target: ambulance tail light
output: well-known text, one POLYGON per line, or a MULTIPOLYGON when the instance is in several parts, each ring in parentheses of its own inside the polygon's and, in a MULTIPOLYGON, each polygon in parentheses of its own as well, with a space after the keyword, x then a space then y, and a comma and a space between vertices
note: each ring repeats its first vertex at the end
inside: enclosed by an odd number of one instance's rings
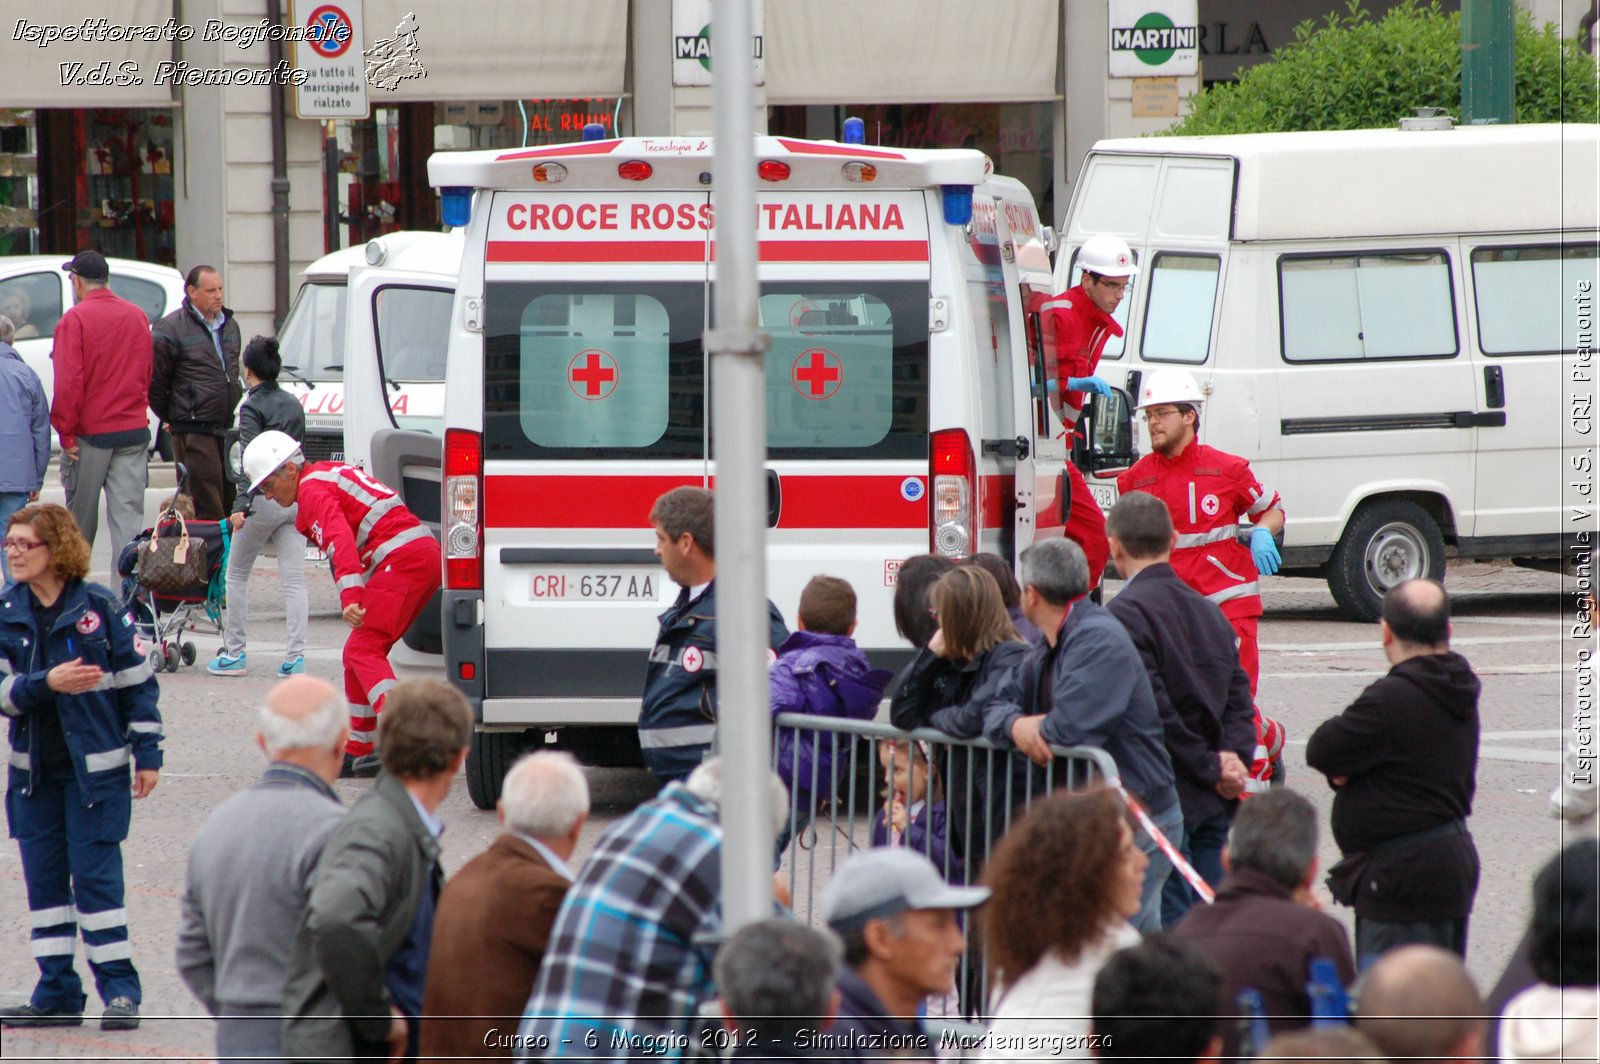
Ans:
POLYGON ((453 186, 441 188, 441 218, 444 225, 454 228, 466 227, 470 220, 471 212, 472 188, 453 186))
POLYGON ((562 164, 553 162, 536 164, 532 169, 532 179, 537 183, 557 183, 564 180, 567 176, 567 170, 562 164))
POLYGON ((451 590, 481 590, 483 586, 482 543, 482 442, 479 433, 465 430, 447 429, 444 443, 444 503, 446 587, 451 590))
POLYGON ((952 557, 964 557, 971 553, 975 539, 976 489, 976 465, 970 440, 964 429, 934 431, 931 440, 930 478, 930 551, 952 557))
POLYGON ((757 169, 758 177, 762 180, 770 182, 777 182, 786 180, 790 177, 791 169, 787 163, 774 160, 763 160, 758 165, 757 169))
POLYGON ((877 168, 870 164, 858 161, 852 161, 844 164, 842 168, 842 173, 846 180, 854 182, 873 182, 877 176, 877 168))
POLYGON ((653 173, 653 167, 648 162, 635 160, 622 163, 618 167, 618 176, 626 180, 635 181, 643 181, 649 179, 653 173))

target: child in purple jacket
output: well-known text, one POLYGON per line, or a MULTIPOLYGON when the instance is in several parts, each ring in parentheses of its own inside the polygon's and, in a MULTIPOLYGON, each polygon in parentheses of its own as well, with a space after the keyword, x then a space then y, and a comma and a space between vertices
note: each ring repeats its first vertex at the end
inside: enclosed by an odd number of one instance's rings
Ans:
MULTIPOLYGON (((865 720, 875 716, 892 673, 873 667, 851 637, 856 626, 856 594, 847 580, 821 574, 811 579, 801 593, 798 611, 798 629, 783 644, 769 673, 772 712, 865 720)), ((835 796, 838 781, 848 770, 852 736, 775 726, 776 769, 790 791, 795 814, 777 842, 780 857, 793 833, 804 831, 819 801, 835 796)))

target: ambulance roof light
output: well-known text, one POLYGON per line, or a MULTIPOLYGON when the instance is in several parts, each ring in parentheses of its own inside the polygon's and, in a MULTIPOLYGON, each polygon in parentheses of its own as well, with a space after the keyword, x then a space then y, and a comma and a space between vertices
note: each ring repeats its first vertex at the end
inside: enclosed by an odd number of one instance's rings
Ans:
POLYGON ((556 183, 565 179, 567 175, 567 168, 559 163, 553 162, 538 163, 531 170, 533 180, 537 183, 556 183))
POLYGON ((843 121, 842 143, 863 145, 865 142, 864 120, 859 117, 848 117, 843 121))
POLYGON ((582 140, 586 142, 604 139, 606 135, 605 126, 601 123, 595 122, 585 124, 582 133, 582 140))
POLYGON ((790 176, 792 170, 787 163, 774 160, 762 160, 757 167, 758 176, 764 181, 775 182, 787 180, 790 176))
POLYGON ((640 160, 632 160, 618 165, 618 176, 624 179, 634 181, 645 181, 653 175, 653 167, 647 162, 640 160))
POLYGON ((471 187, 449 186, 440 189, 442 205, 441 214, 443 224, 454 228, 465 227, 470 220, 471 212, 472 191, 471 187))
POLYGON ((972 211, 973 185, 941 185, 944 220, 948 225, 965 225, 972 220, 972 211))

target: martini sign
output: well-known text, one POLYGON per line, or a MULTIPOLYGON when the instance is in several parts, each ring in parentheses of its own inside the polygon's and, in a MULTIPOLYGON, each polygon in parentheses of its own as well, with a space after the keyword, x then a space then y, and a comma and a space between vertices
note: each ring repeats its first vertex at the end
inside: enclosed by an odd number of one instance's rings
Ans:
POLYGON ((1110 0, 1109 75, 1113 77, 1153 77, 1192 76, 1198 73, 1198 0, 1167 2, 1163 0, 1110 0))

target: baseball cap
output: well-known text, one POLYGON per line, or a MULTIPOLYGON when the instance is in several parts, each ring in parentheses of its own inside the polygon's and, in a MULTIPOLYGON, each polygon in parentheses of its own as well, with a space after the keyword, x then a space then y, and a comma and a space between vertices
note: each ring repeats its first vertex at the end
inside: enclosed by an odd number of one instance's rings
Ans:
POLYGON ((90 249, 86 249, 79 252, 61 267, 63 271, 75 274, 89 281, 105 281, 110 277, 106 259, 100 252, 90 249))
POLYGON ((887 918, 906 911, 925 909, 969 909, 987 900, 991 894, 988 887, 958 887, 948 884, 927 856, 904 847, 881 847, 856 852, 840 867, 821 894, 823 920, 836 931, 855 930, 871 919, 887 918))

